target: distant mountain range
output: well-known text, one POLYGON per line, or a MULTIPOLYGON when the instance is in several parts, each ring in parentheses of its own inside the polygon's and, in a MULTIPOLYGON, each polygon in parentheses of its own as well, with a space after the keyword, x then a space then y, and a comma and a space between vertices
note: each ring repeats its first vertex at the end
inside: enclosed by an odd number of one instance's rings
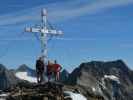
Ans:
MULTIPOLYGON (((64 69, 61 73, 61 79, 60 81, 65 85, 71 87, 71 86, 74 87, 78 88, 87 98, 91 100, 91 99, 99 97, 103 98, 106 100, 111 100, 114 98, 116 98, 116 100, 133 100, 133 71, 129 69, 127 65, 121 60, 117 60, 115 61, 104 62, 100 61, 94 61, 81 63, 79 67, 75 69, 74 69, 72 73, 68 73, 68 71, 64 69)), ((0 90, 6 89, 12 86, 15 86, 18 82, 22 81, 21 77, 27 77, 24 79, 27 79, 29 81, 34 81, 35 79, 36 74, 35 70, 34 70, 30 68, 24 64, 19 67, 18 69, 14 70, 8 70, 4 65, 0 64, 0 90), (20 77, 16 76, 19 72, 20 77)))

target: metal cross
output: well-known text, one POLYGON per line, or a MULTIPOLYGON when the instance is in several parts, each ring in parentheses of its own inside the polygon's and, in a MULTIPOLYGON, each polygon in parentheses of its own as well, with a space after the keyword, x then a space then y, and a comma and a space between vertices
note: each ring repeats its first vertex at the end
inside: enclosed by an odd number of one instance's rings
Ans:
POLYGON ((24 30, 27 32, 38 33, 39 34, 39 38, 41 43, 41 56, 43 59, 45 63, 47 60, 47 48, 48 38, 50 35, 55 36, 61 35, 64 33, 62 31, 58 30, 56 30, 48 28, 47 13, 46 9, 42 9, 41 13, 42 21, 41 19, 41 24, 39 28, 35 27, 29 27, 24 30))

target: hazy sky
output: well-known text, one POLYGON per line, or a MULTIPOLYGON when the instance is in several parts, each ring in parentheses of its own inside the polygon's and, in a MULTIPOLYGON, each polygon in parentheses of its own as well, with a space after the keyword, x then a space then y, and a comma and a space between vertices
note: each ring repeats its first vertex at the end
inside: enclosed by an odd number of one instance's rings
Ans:
POLYGON ((38 56, 40 52, 40 45, 38 41, 33 34, 29 33, 22 33, 25 27, 32 26, 36 24, 40 23, 40 12, 42 8, 46 8, 48 11, 48 19, 53 25, 56 29, 60 29, 64 32, 64 36, 57 39, 54 39, 49 42, 49 53, 48 55, 51 60, 57 59, 66 69, 71 70, 76 67, 82 62, 94 60, 106 61, 119 59, 123 59, 130 68, 133 68, 133 35, 133 0, 46 0, 5 0, 1 0, 0 7, 0 48, 1 46, 0 53, 0 62, 10 68, 15 68, 20 65, 24 63, 28 65, 33 68, 34 68, 35 61, 38 56))

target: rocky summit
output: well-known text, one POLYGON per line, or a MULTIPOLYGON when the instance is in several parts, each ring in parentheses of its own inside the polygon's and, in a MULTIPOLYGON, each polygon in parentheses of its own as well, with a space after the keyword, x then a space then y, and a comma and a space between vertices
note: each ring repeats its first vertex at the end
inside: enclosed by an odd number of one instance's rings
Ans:
MULTIPOLYGON (((82 93, 83 95, 87 97, 88 100, 113 100, 115 97, 115 100, 133 100, 133 71, 121 60, 117 60, 115 61, 109 61, 105 62, 101 61, 94 61, 81 63, 79 67, 75 68, 72 72, 73 73, 68 73, 68 71, 64 69, 61 73, 61 80, 60 80, 64 85, 64 86, 63 90, 66 91, 70 90, 71 91, 75 90, 82 93)), ((14 85, 19 85, 17 84, 23 81, 17 77, 15 73, 25 72, 30 73, 28 77, 25 78, 32 80, 31 79, 31 77, 36 77, 35 70, 34 70, 25 65, 25 64, 20 66, 18 69, 14 70, 10 70, 6 69, 4 65, 1 64, 0 67, 0 89, 3 90, 13 86, 14 85)), ((25 81, 26 83, 29 81, 25 81)))

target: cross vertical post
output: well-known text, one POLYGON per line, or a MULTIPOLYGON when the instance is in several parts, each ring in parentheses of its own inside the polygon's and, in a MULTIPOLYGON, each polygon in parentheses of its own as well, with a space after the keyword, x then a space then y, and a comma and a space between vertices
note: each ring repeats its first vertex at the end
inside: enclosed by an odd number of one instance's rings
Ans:
POLYGON ((40 36, 41 44, 41 55, 45 63, 47 60, 47 34, 45 32, 47 29, 47 13, 46 9, 43 9, 41 13, 42 21, 41 25, 41 29, 45 31, 43 32, 41 32, 41 38, 40 36))

